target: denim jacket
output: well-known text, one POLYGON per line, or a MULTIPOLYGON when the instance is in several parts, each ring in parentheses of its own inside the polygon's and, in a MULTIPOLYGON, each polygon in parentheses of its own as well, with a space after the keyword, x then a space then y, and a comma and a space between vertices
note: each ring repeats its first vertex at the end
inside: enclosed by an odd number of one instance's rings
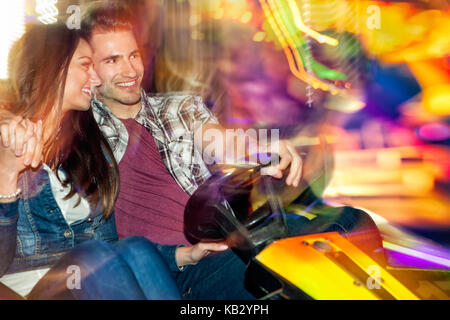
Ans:
MULTIPOLYGON (((85 219, 68 225, 53 195, 48 174, 43 168, 34 173, 30 170, 21 175, 20 184, 23 190, 21 198, 11 203, 0 203, 0 277, 6 274, 30 270, 52 266, 67 252, 82 242, 95 239, 114 243, 118 238, 113 214, 109 219, 104 220, 99 204, 96 210, 91 210, 90 215, 85 219)), ((175 261, 175 251, 177 246, 158 245, 157 247, 172 271, 179 271, 175 261)))

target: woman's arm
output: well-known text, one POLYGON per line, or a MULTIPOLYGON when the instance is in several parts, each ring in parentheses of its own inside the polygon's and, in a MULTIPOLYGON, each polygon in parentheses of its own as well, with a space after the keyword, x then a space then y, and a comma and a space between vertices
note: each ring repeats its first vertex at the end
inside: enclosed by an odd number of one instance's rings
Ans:
POLYGON ((0 278, 4 275, 12 261, 14 257, 16 249, 17 228, 18 212, 19 201, 18 200, 8 203, 0 203, 0 271, 0 278))
POLYGON ((42 124, 37 125, 27 120, 11 119, 0 118, 0 136, 1 140, 0 145, 0 205, 0 277, 6 272, 14 256, 16 249, 17 227, 17 222, 19 215, 19 196, 21 191, 18 187, 18 180, 19 174, 29 166, 33 161, 40 160, 41 146, 40 140, 42 131, 42 124))
MULTIPOLYGON (((0 276, 2 276, 7 270, 14 257, 16 249, 17 223, 19 212, 18 206, 19 204, 18 198, 13 196, 18 190, 18 178, 20 166, 18 163, 18 159, 9 147, 5 148, 3 144, 0 147, 0 224, 0 276)), ((1 136, 4 138, 5 134, 1 136)))

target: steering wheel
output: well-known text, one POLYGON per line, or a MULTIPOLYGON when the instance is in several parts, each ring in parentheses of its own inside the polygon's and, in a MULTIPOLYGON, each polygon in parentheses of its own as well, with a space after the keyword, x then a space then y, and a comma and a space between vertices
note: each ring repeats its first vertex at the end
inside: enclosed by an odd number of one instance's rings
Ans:
POLYGON ((245 261, 254 256, 265 247, 274 240, 286 237, 288 233, 284 209, 293 202, 308 204, 321 195, 330 179, 330 168, 332 164, 332 154, 328 144, 323 141, 319 145, 300 148, 299 152, 303 160, 303 175, 300 185, 296 188, 286 186, 285 181, 288 169, 282 179, 278 179, 260 174, 264 165, 257 164, 240 165, 220 164, 210 167, 212 176, 194 192, 186 205, 184 219, 184 231, 187 239, 194 244, 201 241, 210 242, 226 241, 231 248, 245 261))

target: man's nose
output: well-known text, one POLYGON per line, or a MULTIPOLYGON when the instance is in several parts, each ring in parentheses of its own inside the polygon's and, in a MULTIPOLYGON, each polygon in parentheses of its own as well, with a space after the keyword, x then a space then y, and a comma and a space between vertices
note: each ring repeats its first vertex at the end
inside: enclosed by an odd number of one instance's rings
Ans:
POLYGON ((134 78, 137 77, 137 73, 136 70, 133 65, 130 61, 124 61, 122 68, 122 75, 130 78, 134 78))

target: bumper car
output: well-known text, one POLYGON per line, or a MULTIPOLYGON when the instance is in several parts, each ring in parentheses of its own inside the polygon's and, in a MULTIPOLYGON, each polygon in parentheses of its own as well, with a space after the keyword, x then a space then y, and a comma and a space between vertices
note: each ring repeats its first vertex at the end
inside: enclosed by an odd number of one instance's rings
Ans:
POLYGON ((324 215, 337 221, 343 212, 354 214, 363 210, 350 207, 330 205, 323 202, 320 197, 329 180, 333 160, 330 151, 324 143, 301 152, 304 160, 302 184, 297 188, 287 187, 282 179, 276 179, 261 174, 262 165, 255 164, 235 165, 216 164, 211 169, 212 175, 190 198, 185 211, 185 234, 190 243, 226 241, 231 249, 247 264, 245 279, 247 289, 260 299, 371 300, 397 300, 450 299, 450 254, 446 249, 390 224, 375 213, 365 212, 380 238, 382 260, 364 246, 371 238, 363 234, 350 235, 342 230, 335 230, 314 221, 324 215), (294 218, 308 222, 294 235, 290 230, 294 218))

